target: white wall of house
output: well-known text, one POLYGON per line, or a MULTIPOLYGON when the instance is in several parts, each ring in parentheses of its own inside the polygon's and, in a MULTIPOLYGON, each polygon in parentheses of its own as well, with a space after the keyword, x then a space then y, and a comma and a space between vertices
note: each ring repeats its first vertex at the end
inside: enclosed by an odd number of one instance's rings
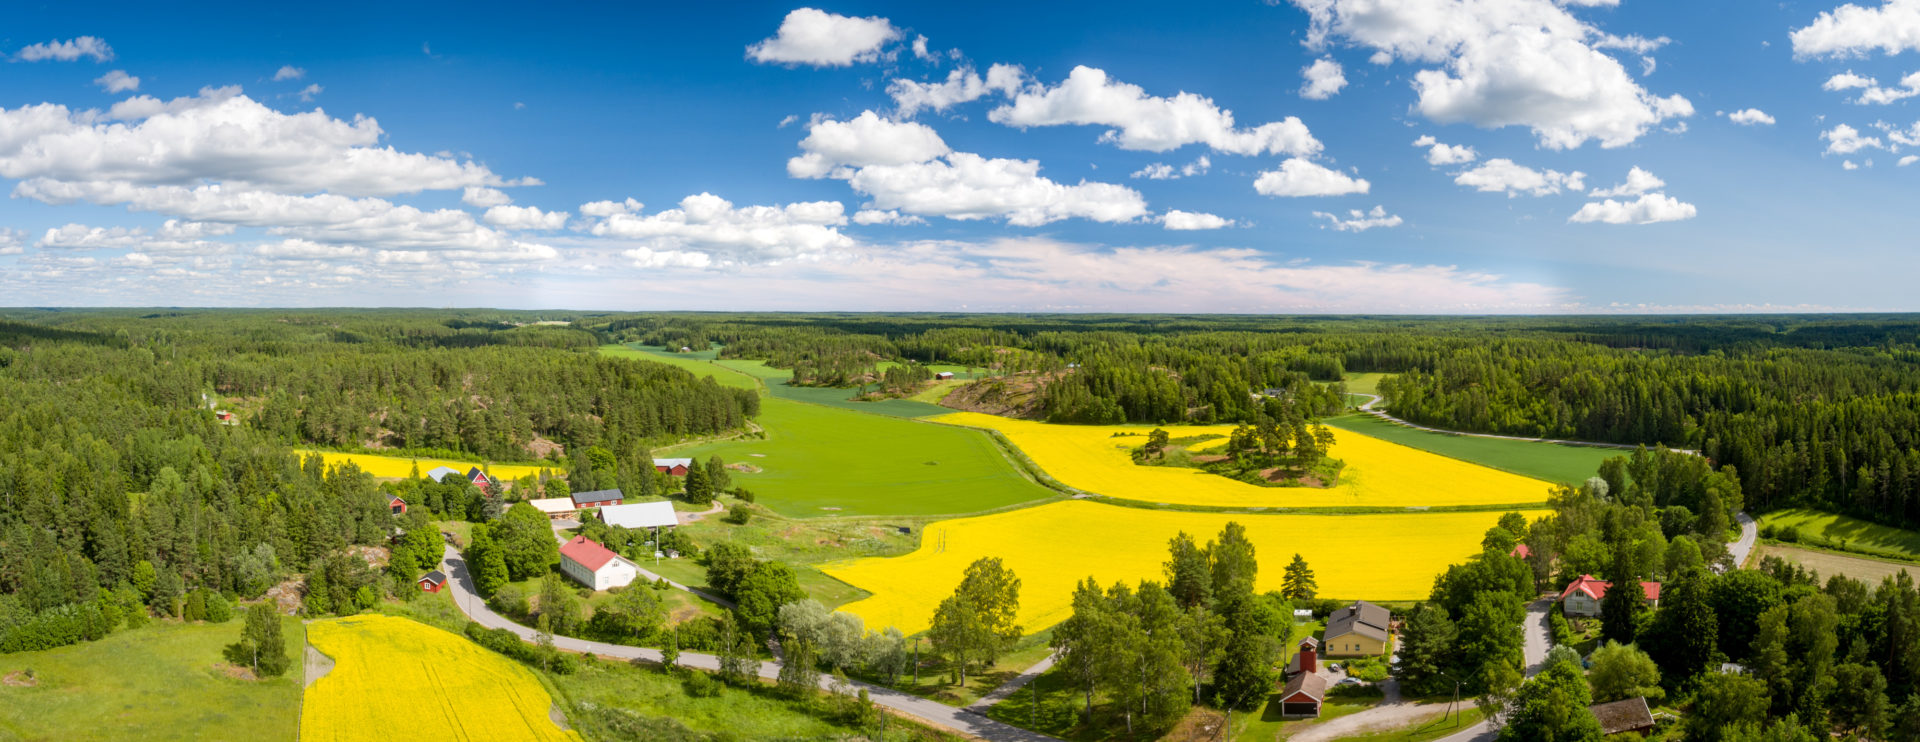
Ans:
POLYGON ((1588 616, 1597 616, 1601 614, 1601 607, 1600 602, 1595 600, 1583 593, 1575 592, 1567 597, 1563 605, 1563 612, 1569 615, 1588 616))
POLYGON ((599 591, 630 585, 638 578, 638 566, 623 558, 616 557, 605 564, 596 572, 587 570, 584 566, 564 556, 561 564, 563 573, 594 590, 599 591))

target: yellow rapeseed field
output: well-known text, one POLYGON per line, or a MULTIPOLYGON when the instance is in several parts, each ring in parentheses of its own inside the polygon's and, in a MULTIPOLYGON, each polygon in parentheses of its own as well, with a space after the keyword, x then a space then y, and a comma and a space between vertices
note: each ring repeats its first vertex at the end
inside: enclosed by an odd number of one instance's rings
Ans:
MULTIPOLYGON (((1150 425, 1103 426, 1055 425, 962 411, 928 419, 935 422, 999 430, 1052 477, 1076 489, 1112 497, 1157 503, 1215 506, 1313 508, 1332 507, 1421 507, 1544 503, 1550 483, 1453 459, 1340 429, 1331 455, 1346 463, 1339 484, 1330 488, 1256 486, 1194 469, 1134 465, 1128 451, 1143 444, 1150 425)), ((1234 426, 1166 426, 1172 438, 1229 434, 1234 426)), ((1223 438, 1194 445, 1197 450, 1224 444, 1223 438)))
MULTIPOLYGON (((329 468, 351 461, 361 469, 376 477, 404 478, 410 475, 416 465, 422 475, 437 467, 446 466, 465 473, 476 465, 475 463, 441 459, 386 456, 295 449, 295 453, 303 457, 318 452, 329 468)), ((487 464, 479 466, 497 480, 512 480, 531 475, 537 475, 541 470, 560 471, 546 467, 524 465, 487 464)))
POLYGON ((308 627, 308 642, 336 662, 330 672, 306 688, 301 718, 302 742, 352 742, 396 739, 419 740, 582 740, 577 733, 560 729, 548 716, 553 700, 531 671, 462 637, 403 618, 371 615, 312 622, 308 627))
MULTIPOLYGON (((904 556, 843 561, 822 566, 828 574, 873 593, 870 597, 841 607, 876 629, 891 625, 911 634, 926 628, 938 603, 953 592, 968 564, 983 556, 996 556, 1022 580, 1020 620, 1028 632, 1051 626, 1070 615, 1073 585, 1091 575, 1106 586, 1115 581, 1161 580, 1169 539, 1184 530, 1202 544, 1214 538, 1229 520, 1246 526, 1260 562, 1258 590, 1278 590, 1291 555, 1300 553, 1315 572, 1320 594, 1333 598, 1396 601, 1425 599, 1438 572, 1477 553, 1485 532, 1499 521, 1499 511, 1348 515, 1257 515, 1159 511, 1072 500, 997 514, 938 522, 927 527, 918 550, 904 556)), ((1544 515, 1543 511, 1524 511, 1529 520, 1544 515)))

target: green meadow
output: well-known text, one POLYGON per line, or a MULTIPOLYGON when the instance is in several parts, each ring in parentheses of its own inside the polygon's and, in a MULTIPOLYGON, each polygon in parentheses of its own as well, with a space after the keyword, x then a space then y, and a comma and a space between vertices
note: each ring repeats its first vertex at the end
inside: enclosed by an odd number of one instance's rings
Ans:
POLYGON ((1403 426, 1366 414, 1357 413, 1322 420, 1329 427, 1347 430, 1452 458, 1550 482, 1577 484, 1595 475, 1601 462, 1608 458, 1629 454, 1625 450, 1537 442, 1497 439, 1429 432, 1403 426))
MULTIPOLYGON (((701 444, 673 450, 674 456, 720 456, 727 461, 758 467, 762 471, 734 473, 734 482, 753 491, 757 503, 789 517, 923 515, 972 513, 1057 497, 1054 492, 1026 478, 988 436, 980 431, 922 423, 899 417, 855 411, 897 403, 934 407, 902 400, 877 403, 811 404, 775 393, 764 400, 757 422, 766 432, 766 439, 743 439, 701 444)), ((755 361, 706 362, 693 354, 661 354, 610 348, 613 355, 667 363, 715 377, 718 383, 746 388, 762 381, 783 379, 786 373, 755 361)), ((769 390, 817 391, 768 383, 769 390)))
POLYGON ((263 681, 234 678, 225 669, 222 648, 238 640, 244 623, 238 618, 222 624, 153 621, 141 628, 116 632, 99 641, 40 651, 0 655, 0 739, 47 740, 124 739, 158 740, 173 739, 291 740, 297 738, 303 688, 304 630, 298 619, 283 619, 283 635, 295 662, 284 676, 263 681), (33 685, 17 685, 29 670, 33 676, 33 685))
POLYGON ((1791 527, 1798 531, 1798 541, 1830 548, 1909 559, 1920 559, 1920 532, 1882 525, 1843 515, 1808 509, 1789 509, 1767 513, 1759 518, 1760 526, 1778 529, 1791 527))

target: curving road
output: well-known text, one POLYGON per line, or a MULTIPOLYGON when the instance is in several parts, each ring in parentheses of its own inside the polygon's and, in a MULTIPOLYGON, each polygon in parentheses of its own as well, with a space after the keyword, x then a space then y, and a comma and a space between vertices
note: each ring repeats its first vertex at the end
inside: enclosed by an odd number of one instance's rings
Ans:
POLYGON ((1756 521, 1744 511, 1736 512, 1736 520, 1741 530, 1741 537, 1735 542, 1728 545, 1732 558, 1734 568, 1740 568, 1745 565, 1757 541, 1758 530, 1756 521))
MULTIPOLYGON (((976 712, 953 707, 888 688, 850 680, 854 687, 866 690, 874 703, 932 726, 991 742, 1060 742, 1055 738, 992 720, 976 712)), ((443 551, 443 567, 450 578, 447 583, 460 610, 472 620, 488 628, 506 629, 529 641, 534 639, 536 631, 493 612, 474 591, 471 576, 460 554, 449 545, 443 551)), ((663 659, 659 650, 598 642, 557 635, 553 637, 553 646, 563 650, 658 663, 663 659)), ((679 663, 710 672, 719 670, 719 657, 703 653, 680 652, 679 663)), ((778 678, 779 664, 766 660, 760 663, 758 674, 765 679, 778 678)), ((822 689, 831 689, 832 677, 823 675, 820 682, 822 689)))

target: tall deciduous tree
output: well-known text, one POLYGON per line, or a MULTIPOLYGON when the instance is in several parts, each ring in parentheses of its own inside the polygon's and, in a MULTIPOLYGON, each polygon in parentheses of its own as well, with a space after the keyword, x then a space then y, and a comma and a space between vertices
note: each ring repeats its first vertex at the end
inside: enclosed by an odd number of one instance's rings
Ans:
POLYGON ((1212 569, 1212 593, 1216 601, 1227 600, 1231 596, 1251 595, 1257 577, 1258 565, 1254 546, 1247 537, 1245 527, 1235 521, 1230 521, 1223 528, 1217 540, 1208 544, 1207 553, 1212 569))
POLYGON ((1169 559, 1163 566, 1169 591, 1183 608, 1209 605, 1212 597, 1212 577, 1211 568, 1206 551, 1197 545, 1193 537, 1182 531, 1169 541, 1169 559))

